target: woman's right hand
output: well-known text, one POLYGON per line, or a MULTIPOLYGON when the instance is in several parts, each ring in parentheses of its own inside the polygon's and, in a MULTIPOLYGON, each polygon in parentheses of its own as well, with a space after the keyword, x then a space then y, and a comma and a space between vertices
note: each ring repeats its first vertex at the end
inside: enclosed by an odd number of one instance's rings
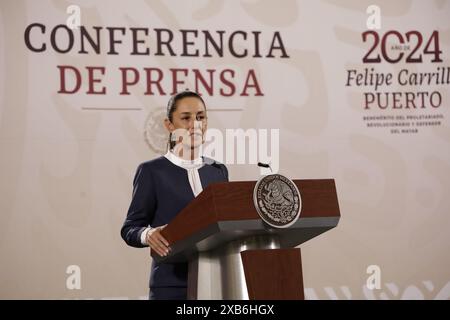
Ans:
POLYGON ((151 229, 147 232, 146 239, 147 242, 152 250, 154 250, 158 255, 163 256, 167 256, 170 250, 168 241, 161 235, 161 230, 167 225, 164 225, 159 227, 151 229))

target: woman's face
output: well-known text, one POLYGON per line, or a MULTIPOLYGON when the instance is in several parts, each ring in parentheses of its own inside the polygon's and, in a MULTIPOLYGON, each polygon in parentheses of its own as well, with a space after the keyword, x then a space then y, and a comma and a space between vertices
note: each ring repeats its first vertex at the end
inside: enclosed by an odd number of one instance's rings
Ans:
POLYGON ((172 132, 175 136, 177 142, 180 136, 184 137, 188 135, 188 139, 181 138, 183 145, 193 148, 199 147, 204 141, 204 137, 207 127, 207 120, 205 107, 200 99, 196 97, 185 97, 178 101, 176 109, 172 115, 172 123, 166 118, 166 126, 170 132, 172 132), (178 129, 185 129, 183 130, 176 130, 178 129))

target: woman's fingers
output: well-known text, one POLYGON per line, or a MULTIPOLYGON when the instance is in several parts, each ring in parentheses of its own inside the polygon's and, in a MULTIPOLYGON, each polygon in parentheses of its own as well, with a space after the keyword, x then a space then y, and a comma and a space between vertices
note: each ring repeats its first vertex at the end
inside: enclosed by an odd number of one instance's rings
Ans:
POLYGON ((154 248, 160 256, 166 256, 168 252, 168 250, 166 246, 156 237, 155 236, 150 239, 149 243, 153 250, 154 248))
POLYGON ((168 253, 170 249, 168 246, 169 244, 167 240, 160 234, 160 232, 166 225, 159 227, 149 232, 147 236, 147 241, 151 248, 157 252, 160 256, 167 256, 168 253))
POLYGON ((154 233, 158 230, 151 230, 147 235, 147 242, 152 250, 156 251, 160 256, 164 256, 163 249, 156 239, 155 240, 154 233))
POLYGON ((148 239, 148 242, 151 248, 156 251, 159 255, 163 256, 165 250, 163 245, 153 236, 148 239))
POLYGON ((162 242, 165 246, 166 247, 170 246, 169 245, 168 241, 162 236, 160 232, 157 232, 155 235, 161 243, 162 242))
POLYGON ((161 242, 163 242, 166 247, 170 250, 169 246, 169 242, 161 235, 161 231, 167 226, 167 224, 159 227, 158 226, 158 231, 156 236, 158 236, 161 242))
POLYGON ((159 244, 153 239, 152 238, 149 242, 149 244, 152 250, 154 250, 158 255, 163 256, 167 256, 166 251, 163 246, 159 244))

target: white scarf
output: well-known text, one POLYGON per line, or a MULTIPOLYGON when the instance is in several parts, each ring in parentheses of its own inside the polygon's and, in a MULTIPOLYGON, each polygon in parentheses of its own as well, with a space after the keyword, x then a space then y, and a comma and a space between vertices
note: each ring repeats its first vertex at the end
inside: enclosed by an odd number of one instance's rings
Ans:
POLYGON ((168 151, 165 155, 166 158, 174 164, 187 170, 188 179, 192 190, 195 197, 203 190, 198 170, 200 168, 204 165, 203 160, 201 156, 193 160, 188 160, 180 158, 170 151, 168 151))

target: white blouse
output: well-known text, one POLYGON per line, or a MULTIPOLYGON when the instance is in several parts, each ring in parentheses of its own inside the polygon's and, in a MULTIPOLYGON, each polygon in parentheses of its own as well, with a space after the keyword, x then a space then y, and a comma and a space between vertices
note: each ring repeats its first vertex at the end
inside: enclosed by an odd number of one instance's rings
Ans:
POLYGON ((193 160, 186 160, 179 157, 170 151, 168 151, 165 155, 166 158, 174 164, 187 170, 188 179, 194 195, 195 197, 203 191, 199 174, 197 170, 204 165, 202 157, 199 157, 193 160))

